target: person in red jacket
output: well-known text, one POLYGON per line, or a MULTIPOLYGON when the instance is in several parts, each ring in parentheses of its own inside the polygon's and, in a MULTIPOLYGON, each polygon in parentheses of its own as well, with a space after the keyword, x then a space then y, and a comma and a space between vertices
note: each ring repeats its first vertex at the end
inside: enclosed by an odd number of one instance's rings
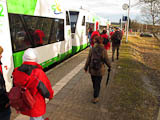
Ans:
POLYGON ((30 120, 49 120, 48 118, 44 119, 43 118, 42 116, 46 113, 46 107, 45 98, 53 99, 53 91, 51 85, 51 84, 45 73, 42 69, 42 68, 37 62, 37 57, 36 52, 34 49, 30 48, 24 52, 23 59, 23 64, 19 67, 14 69, 13 74, 12 72, 13 78, 13 82, 14 86, 24 86, 28 83, 30 83, 28 87, 29 90, 34 97, 35 95, 35 99, 36 101, 33 108, 29 110, 25 111, 19 111, 24 115, 30 116, 30 120), (30 76, 28 77, 31 79, 27 79, 21 74, 18 73, 23 72, 30 76))
POLYGON ((98 31, 94 31, 93 33, 92 31, 91 38, 91 47, 93 47, 95 42, 95 38, 96 36, 100 36, 100 35, 98 31))
POLYGON ((111 49, 110 48, 109 36, 107 35, 107 31, 105 30, 104 29, 101 35, 101 36, 103 39, 104 48, 107 50, 111 49))
POLYGON ((6 90, 5 81, 3 76, 2 67, 1 59, 2 57, 3 49, 0 45, 0 119, 3 120, 10 120, 11 111, 10 108, 9 101, 6 90))

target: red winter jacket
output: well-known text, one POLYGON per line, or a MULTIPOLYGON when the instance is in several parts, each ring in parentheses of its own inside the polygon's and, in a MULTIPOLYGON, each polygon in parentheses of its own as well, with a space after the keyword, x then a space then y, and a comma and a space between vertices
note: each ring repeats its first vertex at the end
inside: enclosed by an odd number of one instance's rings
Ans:
POLYGON ((91 46, 93 47, 94 46, 93 37, 97 35, 97 36, 101 36, 100 35, 98 31, 94 31, 93 33, 92 31, 91 38, 91 46))
MULTIPOLYGON (((111 45, 109 41, 105 46, 104 44, 104 48, 107 50, 109 50, 111 45)), ((108 39, 109 36, 106 34, 102 34, 101 37, 104 38, 108 39)))
POLYGON ((51 86, 50 82, 43 70, 41 66, 35 62, 25 62, 19 67, 14 69, 13 74, 12 72, 13 76, 14 81, 13 80, 14 86, 25 86, 28 82, 28 80, 30 84, 28 88, 33 96, 35 96, 36 102, 33 108, 33 109, 26 111, 21 112, 22 114, 27 115, 31 117, 39 117, 45 114, 46 112, 46 107, 45 98, 41 95, 40 91, 38 91, 37 87, 39 83, 39 79, 43 83, 48 90, 50 97, 49 95, 49 99, 52 99, 53 97, 53 93, 54 93, 51 86), (30 76, 30 79, 25 79, 23 75, 19 74, 16 73, 20 73, 16 71, 23 71, 30 76), (14 79, 15 78, 20 78, 18 79, 14 79), (28 69, 32 69, 31 71, 28 69))

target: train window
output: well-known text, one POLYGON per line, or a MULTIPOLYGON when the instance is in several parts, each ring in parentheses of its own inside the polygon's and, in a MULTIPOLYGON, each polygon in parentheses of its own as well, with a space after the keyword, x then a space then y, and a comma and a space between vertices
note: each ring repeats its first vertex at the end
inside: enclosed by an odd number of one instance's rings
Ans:
POLYGON ((71 27, 71 32, 74 33, 75 33, 77 21, 78 20, 79 12, 70 11, 70 15, 71 27))
POLYGON ((57 31, 57 38, 56 36, 57 40, 58 41, 63 41, 64 39, 64 20, 60 19, 59 20, 57 31))
POLYGON ((50 35, 51 34, 49 39, 49 43, 52 43, 62 41, 64 40, 64 20, 62 19, 53 19, 52 24, 52 25, 51 29, 52 27, 51 31, 50 35))
POLYGON ((22 21, 22 16, 13 14, 9 14, 9 22, 10 26, 11 38, 13 48, 13 52, 17 52, 33 46, 33 43, 29 37, 28 33, 26 31, 26 27, 23 20, 22 21))
POLYGON ((31 47, 36 47, 60 41, 63 41, 64 39, 64 19, 58 19, 33 16, 24 15, 10 14, 9 15, 9 19, 11 35, 13 50, 15 52, 21 51, 31 47))
POLYGON ((43 39, 44 43, 42 44, 44 45, 48 44, 48 42, 50 35, 52 22, 53 20, 49 18, 43 18, 43 21, 41 25, 41 28, 37 28, 37 30, 40 30, 40 33, 41 37, 45 37, 43 39))
POLYGON ((82 25, 83 26, 85 26, 85 16, 83 16, 82 25))
POLYGON ((50 44, 51 43, 55 43, 56 41, 56 29, 54 29, 58 27, 57 26, 55 23, 55 19, 52 19, 51 29, 50 34, 49 40, 48 43, 50 44))
POLYGON ((31 35, 32 39, 34 42, 35 47, 36 47, 48 44, 48 40, 49 38, 50 32, 52 21, 50 18, 46 18, 31 16, 24 16, 24 20, 26 23, 29 31, 30 29, 34 32, 31 35))
POLYGON ((66 11, 66 25, 70 25, 69 16, 68 11, 66 11))

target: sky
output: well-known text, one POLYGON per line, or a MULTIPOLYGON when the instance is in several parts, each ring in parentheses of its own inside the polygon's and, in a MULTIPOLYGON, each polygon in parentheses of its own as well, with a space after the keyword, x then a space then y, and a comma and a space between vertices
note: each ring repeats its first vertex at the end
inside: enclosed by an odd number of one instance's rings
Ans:
MULTIPOLYGON (((64 5, 68 7, 69 8, 79 8, 83 5, 84 8, 88 10, 97 14, 97 15, 102 17, 105 18, 109 19, 112 22, 119 22, 120 18, 122 18, 123 15, 127 15, 127 11, 122 9, 122 5, 126 3, 128 4, 129 2, 129 0, 61 0, 63 4, 64 5)), ((132 7, 131 8, 130 15, 131 19, 135 19, 139 21, 140 13, 140 8, 136 6, 132 7)), ((137 3, 137 0, 131 0, 131 6, 137 3)))

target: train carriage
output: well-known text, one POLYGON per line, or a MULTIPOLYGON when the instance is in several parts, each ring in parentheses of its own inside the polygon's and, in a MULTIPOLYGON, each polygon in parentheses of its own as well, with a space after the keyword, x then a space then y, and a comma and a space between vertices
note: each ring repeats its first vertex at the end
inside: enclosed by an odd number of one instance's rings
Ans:
POLYGON ((20 66, 22 63, 22 57, 25 49, 30 48, 36 48, 39 62, 43 68, 47 67, 55 62, 59 61, 72 54, 72 49, 71 30, 69 12, 61 8, 57 0, 52 1, 48 0, 44 1, 45 0, 39 0, 33 1, 27 0, 0 0, 1 13, 0 20, 0 33, 1 37, 0 40, 0 44, 4 49, 2 61, 3 65, 3 71, 7 86, 8 91, 12 85, 11 78, 11 74, 14 68, 20 66))

